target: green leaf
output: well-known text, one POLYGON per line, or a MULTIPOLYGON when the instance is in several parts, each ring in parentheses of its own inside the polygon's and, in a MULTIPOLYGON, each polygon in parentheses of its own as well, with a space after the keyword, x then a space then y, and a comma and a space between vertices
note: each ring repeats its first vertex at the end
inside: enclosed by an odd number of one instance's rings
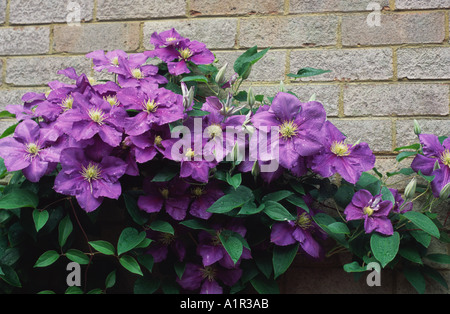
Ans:
POLYGON ((211 231, 214 229, 211 229, 205 221, 201 220, 194 219, 190 219, 190 220, 181 221, 179 224, 187 227, 191 229, 198 230, 211 231))
POLYGON ((276 192, 270 193, 266 195, 262 198, 262 203, 264 203, 267 201, 271 201, 278 202, 294 194, 292 191, 285 190, 281 190, 276 192))
POLYGON ((219 234, 219 238, 223 246, 227 252, 234 263, 235 265, 241 256, 243 251, 243 244, 240 238, 236 237, 234 232, 228 230, 224 230, 219 234))
POLYGON ((261 212, 265 207, 264 203, 263 205, 262 203, 258 208, 256 205, 254 201, 250 201, 245 204, 242 207, 238 214, 241 215, 254 215, 261 212))
POLYGON ((411 168, 403 168, 396 172, 388 172, 385 174, 389 177, 396 175, 401 174, 406 176, 411 175, 415 173, 413 169, 411 168))
POLYGON ((427 233, 421 230, 411 230, 409 232, 414 239, 419 243, 425 247, 426 247, 427 249, 431 242, 431 236, 427 233))
POLYGON ((15 118, 16 116, 16 115, 9 112, 10 111, 3 110, 5 111, 1 111, 0 114, 0 118, 15 118))
POLYGON ((334 198, 337 204, 338 205, 343 208, 347 208, 346 207, 351 201, 353 197, 355 192, 353 187, 349 185, 345 184, 342 184, 338 189, 335 195, 334 194, 334 198))
POLYGON ((344 271, 349 272, 347 273, 360 272, 365 272, 367 269, 364 267, 360 266, 358 262, 354 261, 353 262, 346 264, 343 267, 344 271))
POLYGON ((30 190, 14 188, 14 189, 10 190, 8 194, 2 195, 0 198, 0 209, 13 209, 26 207, 37 208, 39 201, 38 196, 30 190))
POLYGON ((418 267, 406 267, 403 269, 403 273, 405 277, 414 288, 415 288, 418 293, 423 294, 425 293, 426 283, 425 277, 423 275, 418 267))
POLYGON ((434 254, 429 254, 425 256, 428 259, 433 262, 445 264, 450 264, 450 255, 437 253, 432 253, 434 254))
POLYGON ((100 240, 96 241, 92 241, 88 242, 95 250, 103 254, 108 255, 113 255, 115 254, 115 250, 114 246, 110 243, 106 241, 100 240))
POLYGON ((372 195, 376 195, 380 193, 381 189, 381 181, 376 177, 366 172, 363 172, 355 186, 357 190, 364 189, 369 191, 372 195))
POLYGON ((139 225, 143 225, 148 221, 148 217, 145 212, 140 209, 137 204, 137 200, 127 193, 123 194, 125 205, 126 207, 128 212, 133 220, 135 222, 139 225))
POLYGON ((32 214, 34 223, 35 223, 35 227, 37 232, 46 224, 49 218, 49 214, 48 211, 44 210, 43 211, 36 209, 34 209, 32 214))
POLYGON ((17 123, 15 124, 10 126, 1 134, 0 139, 4 138, 10 135, 14 134, 15 130, 19 123, 17 123))
POLYGON ((193 82, 191 81, 197 82, 208 83, 208 80, 205 76, 201 75, 195 75, 191 76, 187 76, 182 79, 181 78, 181 82, 193 82))
POLYGON ((422 270, 423 273, 427 276, 434 280, 441 285, 447 290, 449 289, 449 287, 446 280, 441 274, 440 272, 430 267, 425 265, 422 270))
POLYGON ((160 285, 160 281, 158 279, 154 278, 141 277, 136 280, 134 288, 134 294, 152 294, 156 291, 157 291, 160 285))
POLYGON ((82 252, 78 250, 74 249, 71 249, 66 252, 66 256, 68 259, 81 265, 85 265, 89 264, 90 258, 82 252))
POLYGON ((400 152, 396 157, 396 160, 399 162, 409 157, 416 155, 418 153, 415 151, 402 151, 404 152, 400 152))
POLYGON ((165 221, 159 220, 155 220, 150 224, 149 228, 155 231, 172 234, 173 236, 175 233, 175 231, 171 224, 165 221))
POLYGON ((11 267, 7 265, 3 265, 1 266, 2 272, 2 274, 0 274, 0 278, 10 285, 16 287, 21 288, 22 286, 19 278, 15 270, 11 267))
POLYGON ((165 167, 153 177, 152 182, 165 182, 169 181, 175 177, 179 172, 179 169, 175 167, 165 167))
POLYGON ((306 203, 303 198, 299 195, 294 194, 286 198, 286 202, 287 201, 292 204, 303 209, 307 212, 309 213, 309 209, 306 203))
POLYGON ((67 240, 67 239, 73 230, 73 225, 70 219, 70 215, 66 215, 61 221, 59 224, 58 230, 59 234, 58 239, 60 245, 62 248, 65 244, 67 240))
POLYGON ((123 255, 119 260, 120 264, 126 269, 132 273, 137 274, 143 276, 142 270, 141 269, 138 263, 134 257, 127 255, 123 255))
POLYGON ((76 286, 71 286, 66 289, 65 294, 84 294, 80 287, 76 286))
POLYGON ((423 264, 422 259, 419 253, 416 248, 410 247, 399 248, 399 255, 408 260, 415 263, 419 264, 423 264))
POLYGON ((333 233, 338 234, 350 234, 350 231, 346 224, 341 222, 336 222, 332 223, 327 226, 329 230, 333 233))
POLYGON ((272 279, 268 279, 262 275, 258 275, 250 280, 251 283, 255 290, 260 294, 278 294, 280 293, 278 285, 276 281, 272 279))
POLYGON ((297 194, 305 195, 305 191, 303 186, 300 182, 291 180, 289 183, 289 184, 295 192, 299 193, 297 194))
POLYGON ((285 207, 278 203, 273 201, 267 201, 265 204, 264 213, 268 215, 271 219, 278 221, 292 221, 296 219, 285 207))
POLYGON ((131 227, 128 227, 123 230, 119 237, 117 248, 117 254, 120 255, 133 249, 137 246, 145 239, 146 235, 145 231, 140 232, 140 233, 135 229, 131 227))
POLYGON ((175 264, 174 262, 174 267, 175 273, 176 273, 178 278, 181 279, 184 273, 186 266, 186 264, 182 262, 176 262, 175 264))
POLYGON ((235 72, 239 74, 239 76, 242 76, 248 69, 250 67, 255 63, 261 59, 269 50, 271 48, 267 48, 259 52, 257 52, 257 46, 254 46, 249 49, 237 58, 234 64, 234 68, 235 72))
POLYGON ((422 147, 421 146, 419 143, 415 143, 415 144, 399 147, 395 148, 394 151, 399 151, 405 149, 409 149, 418 150, 422 147))
POLYGON ((398 232, 394 232, 394 234, 390 236, 384 236, 377 233, 373 233, 370 239, 370 245, 372 252, 375 257, 381 264, 383 268, 390 262, 394 259, 398 252, 399 248, 400 240, 400 236, 398 232))
POLYGON ((137 258, 138 262, 142 265, 150 272, 152 272, 153 267, 154 263, 154 259, 152 255, 148 254, 138 255, 137 258))
POLYGON ((228 172, 227 175, 226 179, 228 184, 229 184, 236 189, 241 185, 242 181, 242 175, 241 173, 235 174, 232 178, 228 172))
POLYGON ((395 199, 391 191, 385 186, 383 186, 381 190, 382 196, 382 200, 388 200, 395 204, 395 199))
POLYGON ((56 251, 52 250, 51 250, 43 253, 38 259, 34 266, 35 267, 46 267, 52 264, 58 260, 60 256, 56 251))
POLYGON ((188 110, 187 115, 191 117, 195 117, 206 116, 210 114, 210 112, 197 109, 194 109, 189 111, 188 110))
POLYGON ((113 270, 113 271, 109 273, 105 281, 105 287, 106 289, 111 288, 115 285, 116 281, 116 270, 113 270))
POLYGON ((425 215, 421 213, 414 211, 410 211, 403 214, 401 215, 404 217, 409 220, 416 226, 420 229, 424 231, 434 237, 438 238, 440 237, 440 233, 438 227, 434 224, 432 220, 425 215))
POLYGON ((207 211, 211 213, 227 213, 235 208, 240 207, 246 203, 254 199, 253 192, 247 187, 241 185, 235 190, 223 196, 216 201, 207 211))
POLYGON ((309 77, 331 72, 331 70, 325 70, 307 67, 299 70, 298 71, 296 74, 290 73, 286 75, 289 77, 296 78, 300 78, 309 77))
POLYGON ((277 279, 281 274, 285 273, 294 260, 299 248, 299 243, 286 246, 274 246, 273 251, 273 259, 272 259, 274 271, 274 279, 277 279))

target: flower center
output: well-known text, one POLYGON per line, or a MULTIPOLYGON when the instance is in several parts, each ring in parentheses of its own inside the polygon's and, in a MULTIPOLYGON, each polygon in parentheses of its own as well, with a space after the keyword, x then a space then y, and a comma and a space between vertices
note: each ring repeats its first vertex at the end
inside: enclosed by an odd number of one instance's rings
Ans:
POLYGON ((190 159, 194 158, 195 154, 195 152, 190 148, 189 148, 186 153, 185 156, 185 157, 192 158, 190 159))
POLYGON ((211 139, 215 138, 217 136, 222 136, 222 128, 220 125, 216 124, 212 124, 206 128, 206 130, 208 134, 211 139))
POLYGON ((104 97, 104 100, 108 102, 112 107, 117 106, 120 104, 116 96, 108 96, 104 97))
POLYGON ((350 153, 348 149, 348 145, 341 142, 334 141, 331 146, 331 150, 335 155, 340 156, 348 156, 350 153))
POLYGON ((212 281, 215 279, 217 272, 215 268, 211 266, 207 266, 201 269, 203 279, 207 279, 208 281, 212 281))
POLYGON ((82 169, 81 174, 84 179, 90 183, 93 181, 100 179, 101 171, 99 165, 91 163, 89 163, 87 167, 83 166, 82 165, 82 169))
POLYGON ((110 62, 111 62, 111 65, 115 66, 119 66, 119 59, 116 55, 116 57, 113 57, 110 62))
POLYGON ((37 144, 33 143, 30 143, 26 144, 26 151, 29 155, 29 157, 33 158, 37 156, 39 153, 41 149, 40 148, 37 144))
POLYGON ((178 39, 174 37, 169 37, 165 39, 167 40, 165 41, 170 42, 175 41, 178 39))
POLYGON ((154 100, 147 100, 144 105, 144 111, 147 111, 148 113, 153 112, 155 112, 158 106, 155 102, 154 100))
POLYGON ((155 137, 154 144, 155 146, 162 147, 161 143, 162 141, 162 137, 158 135, 155 137))
POLYGON ((171 244, 175 237, 172 234, 168 233, 164 233, 166 232, 162 233, 161 233, 159 237, 159 242, 166 246, 169 246, 167 245, 171 244))
POLYGON ((204 192, 202 188, 200 187, 195 187, 195 188, 191 190, 192 194, 196 197, 199 197, 204 194, 204 192))
POLYGON ((192 53, 190 49, 188 48, 184 48, 186 49, 179 50, 179 51, 181 58, 185 60, 192 56, 192 53))
POLYGON ((74 100, 72 96, 68 95, 70 96, 65 97, 61 103, 61 108, 62 106, 64 112, 65 111, 72 109, 74 100))
POLYGON ((281 125, 280 130, 281 137, 285 140, 289 139, 297 135, 298 130, 298 126, 293 122, 295 121, 286 121, 281 125))
POLYGON ((133 69, 132 72, 132 76, 136 79, 142 79, 144 76, 142 72, 139 68, 135 68, 137 69, 133 69))
POLYGON ((374 209, 369 206, 367 206, 363 208, 363 213, 369 216, 371 216, 373 214, 374 210, 374 209))
POLYGON ((169 190, 166 188, 162 188, 164 189, 160 189, 160 192, 164 199, 168 199, 169 195, 169 190))
POLYGON ((302 213, 302 214, 298 216, 296 221, 296 225, 305 230, 310 228, 312 225, 312 221, 308 214, 306 213, 302 213))
POLYGON ((102 125, 104 120, 105 120, 104 112, 100 109, 98 108, 94 108, 96 109, 90 109, 88 113, 88 114, 92 121, 93 121, 97 123, 100 125, 102 125))
POLYGON ((98 83, 96 79, 92 77, 88 77, 89 84, 92 86, 97 85, 98 83))
POLYGON ((440 158, 443 164, 449 167, 450 167, 450 150, 448 149, 446 149, 442 154, 440 158))

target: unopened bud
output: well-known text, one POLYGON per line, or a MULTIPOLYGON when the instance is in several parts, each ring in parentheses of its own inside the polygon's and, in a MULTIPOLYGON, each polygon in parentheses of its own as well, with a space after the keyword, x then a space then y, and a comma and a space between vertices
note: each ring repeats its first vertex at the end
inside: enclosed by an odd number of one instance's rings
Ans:
POLYGON ((280 83, 279 88, 280 92, 285 92, 287 91, 283 81, 280 81, 280 83))
POLYGON ((447 183, 442 189, 440 192, 439 197, 439 198, 443 200, 447 200, 450 196, 450 183, 447 183))
POLYGON ((215 80, 215 82, 219 85, 223 85, 225 82, 225 73, 227 69, 228 65, 228 63, 226 63, 218 72, 216 75, 215 80))
POLYGON ((417 121, 418 120, 414 120, 414 133, 417 135, 421 134, 421 128, 417 121))
POLYGON ((249 65, 249 66, 246 71, 242 74, 242 79, 245 80, 248 78, 251 73, 252 69, 252 65, 249 65))
POLYGON ((254 106, 256 101, 253 91, 252 87, 250 87, 248 91, 247 97, 247 101, 250 108, 254 108, 252 107, 254 106))
POLYGON ((255 161, 251 171, 251 175, 252 173, 253 177, 257 177, 260 173, 260 168, 258 162, 259 161, 255 161))
POLYGON ((404 194, 406 202, 412 199, 413 199, 416 192, 417 180, 415 176, 408 184, 405 189, 405 194, 404 194))

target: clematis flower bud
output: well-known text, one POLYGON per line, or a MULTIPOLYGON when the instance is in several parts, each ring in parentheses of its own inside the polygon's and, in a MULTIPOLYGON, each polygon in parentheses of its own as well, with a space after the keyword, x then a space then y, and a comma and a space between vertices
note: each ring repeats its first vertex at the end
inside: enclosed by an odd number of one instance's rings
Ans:
POLYGON ((287 92, 286 88, 283 81, 280 81, 280 85, 279 88, 280 92, 287 92))
POLYGON ((409 201, 409 200, 413 199, 416 191, 417 181, 416 177, 414 177, 408 184, 405 189, 405 195, 404 193, 405 199, 405 201, 409 201))
POLYGON ((417 135, 421 134, 421 129, 420 125, 419 125, 417 120, 414 120, 414 133, 417 135))
POLYGON ((248 91, 247 97, 247 101, 250 108, 251 110, 255 104, 256 100, 254 95, 252 87, 250 87, 248 91))
POLYGON ((215 80, 215 82, 219 85, 223 85, 225 82, 225 73, 227 69, 228 65, 228 63, 226 63, 218 72, 216 75, 215 80))
POLYGON ((439 197, 442 200, 447 200, 450 196, 450 183, 447 183, 442 189, 440 192, 439 197))
POLYGON ((252 65, 250 65, 246 71, 242 74, 242 79, 245 80, 248 78, 251 73, 252 69, 252 65))
POLYGON ((193 85, 188 91, 187 85, 183 82, 181 82, 181 86, 183 98, 183 106, 185 110, 189 109, 194 99, 194 89, 193 85))

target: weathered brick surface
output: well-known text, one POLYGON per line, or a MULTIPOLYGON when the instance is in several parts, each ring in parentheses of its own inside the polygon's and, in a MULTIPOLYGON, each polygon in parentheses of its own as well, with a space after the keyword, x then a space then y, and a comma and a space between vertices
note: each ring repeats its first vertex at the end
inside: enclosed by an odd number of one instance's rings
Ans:
POLYGON ((342 44, 345 46, 370 45, 381 45, 429 43, 442 43, 445 38, 445 12, 421 12, 419 13, 397 14, 384 14, 380 16, 380 26, 369 26, 373 25, 367 22, 368 14, 348 15, 342 17, 342 44))
POLYGON ((448 94, 449 86, 446 84, 402 84, 349 84, 344 87, 344 114, 350 116, 408 116, 415 115, 419 116, 440 115, 445 116, 449 114, 449 99, 448 94))
POLYGON ((144 47, 147 49, 153 49, 153 45, 150 44, 151 35, 155 32, 159 32, 173 28, 175 28, 181 35, 189 38, 192 40, 197 40, 206 44, 209 49, 214 49, 233 48, 235 44, 237 28, 237 19, 231 18, 226 18, 224 19, 188 19, 164 21, 152 21, 144 23, 144 47))
POLYGON ((450 8, 450 1, 448 0, 396 0, 396 9, 429 9, 446 8, 450 8))
POLYGON ((102 20, 138 19, 147 19, 163 17, 180 17, 186 15, 186 0, 174 0, 162 2, 158 0, 98 0, 97 9, 97 19, 102 20))
POLYGON ((0 0, 0 24, 4 23, 5 22, 6 12, 6 4, 7 4, 6 0, 0 0))
POLYGON ((9 22, 12 24, 31 24, 54 23, 65 23, 68 21, 74 22, 75 20, 70 18, 79 16, 81 21, 92 21, 93 15, 94 4, 92 0, 63 1, 59 0, 47 0, 43 1, 39 0, 10 0, 10 7, 9 22), (75 10, 71 10, 71 6, 69 6, 70 2, 75 3, 75 10))
POLYGON ((338 20, 336 16, 302 16, 300 17, 284 17, 262 18, 250 18, 242 19, 240 25, 239 45, 243 47, 251 47, 255 45, 259 47, 291 47, 314 46, 330 46, 336 44, 337 36, 337 26, 338 20))
POLYGON ((50 32, 50 28, 46 26, 41 27, 10 27, 0 28, 0 55, 16 55, 39 54, 45 54, 49 52, 50 32))
POLYGON ((0 111, 4 110, 5 106, 10 105, 19 105, 24 103, 21 99, 23 95, 29 92, 38 92, 42 93, 47 91, 49 89, 45 88, 28 88, 24 89, 1 89, 0 92, 0 111))
POLYGON ((60 25, 55 26, 54 31, 53 52, 60 52, 87 53, 96 50, 112 50, 119 49, 127 51, 132 51, 139 48, 140 28, 139 23, 105 23, 103 24, 84 24, 79 27, 60 25))
MULTIPOLYGON (((409 145, 414 143, 418 143, 418 139, 414 132, 414 120, 406 119, 408 120, 400 120, 396 121, 396 131, 397 147, 409 145)), ((422 133, 426 133, 435 134, 439 136, 450 136, 450 119, 416 119, 421 127, 422 133)))
POLYGON ((84 73, 90 74, 91 65, 89 60, 83 56, 75 56, 73 57, 44 57, 22 58, 12 58, 8 59, 6 67, 7 66, 6 83, 13 85, 26 86, 41 85, 45 85, 49 82, 56 79, 66 82, 71 82, 66 77, 57 74, 58 71, 70 67, 75 68, 79 74, 84 73))
POLYGON ((305 80, 319 81, 342 80, 387 80, 393 77, 392 60, 392 50, 384 48, 372 49, 341 49, 307 50, 297 50, 291 52, 290 65, 290 72, 295 73, 302 68, 308 67, 331 70, 332 72, 304 79, 305 80))
POLYGON ((245 1, 225 0, 191 0, 189 8, 191 14, 196 16, 201 15, 208 15, 215 16, 220 15, 225 16, 232 15, 255 14, 265 14, 284 13, 284 0, 278 0, 271 1, 261 0, 245 1))
MULTIPOLYGON (((320 1, 314 0, 290 0, 290 13, 302 13, 325 12, 339 12, 360 11, 373 10, 367 7, 371 1, 361 0, 324 0, 320 1)), ((380 5, 381 8, 389 5, 389 0, 379 0, 375 2, 380 5)))
POLYGON ((431 47, 429 48, 402 48, 397 51, 398 73, 398 78, 419 79, 450 79, 450 48, 446 47, 431 47))

